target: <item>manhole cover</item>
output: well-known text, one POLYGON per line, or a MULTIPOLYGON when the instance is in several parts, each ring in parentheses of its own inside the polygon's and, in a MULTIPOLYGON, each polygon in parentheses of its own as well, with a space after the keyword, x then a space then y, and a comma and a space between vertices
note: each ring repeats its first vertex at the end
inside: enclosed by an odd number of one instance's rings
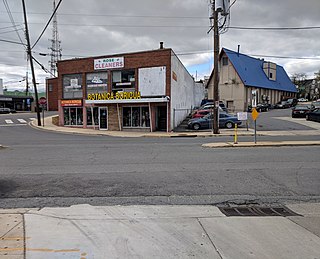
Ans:
POLYGON ((291 216, 303 216, 294 212, 287 208, 288 207, 282 206, 284 207, 218 207, 221 212, 225 215, 229 217, 236 216, 250 217, 251 216, 280 216, 284 217, 291 216))

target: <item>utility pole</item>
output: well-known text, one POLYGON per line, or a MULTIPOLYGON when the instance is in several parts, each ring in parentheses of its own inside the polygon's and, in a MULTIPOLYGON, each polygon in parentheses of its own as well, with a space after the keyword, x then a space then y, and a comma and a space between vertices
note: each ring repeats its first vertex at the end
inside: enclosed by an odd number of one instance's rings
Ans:
POLYGON ((28 70, 26 73, 26 95, 27 97, 29 92, 28 79, 28 70))
POLYGON ((37 116, 38 126, 41 126, 40 107, 39 109, 38 95, 36 83, 34 68, 33 63, 33 59, 31 50, 29 34, 28 29, 27 18, 25 5, 25 1, 23 0, 22 1, 23 11, 24 15, 25 25, 25 31, 27 43, 27 53, 30 61, 30 65, 32 74, 32 79, 34 87, 35 94, 36 108, 37 112, 37 116))
POLYGON ((216 10, 215 3, 216 0, 214 0, 212 5, 213 11, 212 9, 213 15, 214 39, 214 73, 213 77, 214 81, 213 90, 214 107, 213 120, 213 133, 216 134, 220 134, 219 129, 219 37, 218 16, 218 11, 216 10))

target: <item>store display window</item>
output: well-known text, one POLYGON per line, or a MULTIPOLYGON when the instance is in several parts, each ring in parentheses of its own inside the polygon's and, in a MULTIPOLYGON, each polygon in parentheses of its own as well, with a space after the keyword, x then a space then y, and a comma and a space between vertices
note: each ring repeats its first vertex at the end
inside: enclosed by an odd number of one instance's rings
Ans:
POLYGON ((82 74, 73 74, 71 75, 63 75, 63 98, 73 99, 76 98, 81 98, 83 97, 82 84, 82 74))
POLYGON ((108 90, 108 73, 106 72, 99 72, 97 73, 90 73, 86 74, 86 87, 87 97, 89 93, 90 94, 100 93, 107 92, 108 90))
POLYGON ((123 107, 123 127, 135 127, 146 128, 150 127, 150 119, 149 108, 147 107, 123 107))
POLYGON ((83 125, 83 108, 81 107, 65 107, 63 108, 64 114, 64 125, 67 126, 72 126, 83 125))
POLYGON ((96 125, 95 126, 99 125, 99 112, 98 107, 87 107, 87 125, 96 125), (94 121, 92 119, 92 117, 94 117, 94 121), (91 115, 93 114, 94 116, 91 115), (94 122, 94 124, 92 123, 94 122))
POLYGON ((121 71, 112 71, 112 90, 115 91, 126 91, 130 90, 134 91, 135 89, 135 70, 123 70, 121 71))

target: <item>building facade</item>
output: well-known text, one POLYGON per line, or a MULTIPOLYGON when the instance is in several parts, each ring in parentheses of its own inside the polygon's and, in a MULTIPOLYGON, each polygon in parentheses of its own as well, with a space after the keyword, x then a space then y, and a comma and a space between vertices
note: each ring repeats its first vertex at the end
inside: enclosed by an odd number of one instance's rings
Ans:
MULTIPOLYGON (((219 88, 220 100, 224 102, 229 110, 234 112, 239 111, 246 111, 252 103, 253 95, 256 95, 256 103, 262 103, 275 104, 280 101, 286 99, 296 97, 297 89, 281 66, 271 62, 267 62, 261 59, 257 59, 246 55, 223 48, 220 54, 219 61, 219 88)), ((208 98, 213 100, 213 72, 207 84, 208 92, 208 98)))
POLYGON ((59 77, 47 80, 48 110, 59 110, 59 125, 64 126, 89 128, 118 131, 124 130, 145 131, 171 131, 187 116, 187 109, 196 105, 194 95, 195 81, 172 50, 160 47, 158 50, 76 59, 59 61, 57 65, 59 77), (185 113, 181 112, 173 116, 174 109, 186 109, 185 113))

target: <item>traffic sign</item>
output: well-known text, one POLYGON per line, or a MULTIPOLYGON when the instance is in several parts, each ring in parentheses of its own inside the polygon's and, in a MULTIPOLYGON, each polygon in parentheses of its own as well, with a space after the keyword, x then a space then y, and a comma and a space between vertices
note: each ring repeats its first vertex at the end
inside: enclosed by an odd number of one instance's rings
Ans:
POLYGON ((252 111, 252 118, 255 122, 256 120, 257 119, 259 114, 256 109, 257 108, 253 108, 252 111))
POLYGON ((40 105, 46 105, 47 103, 47 99, 45 97, 41 97, 41 99, 40 97, 38 101, 40 105))

